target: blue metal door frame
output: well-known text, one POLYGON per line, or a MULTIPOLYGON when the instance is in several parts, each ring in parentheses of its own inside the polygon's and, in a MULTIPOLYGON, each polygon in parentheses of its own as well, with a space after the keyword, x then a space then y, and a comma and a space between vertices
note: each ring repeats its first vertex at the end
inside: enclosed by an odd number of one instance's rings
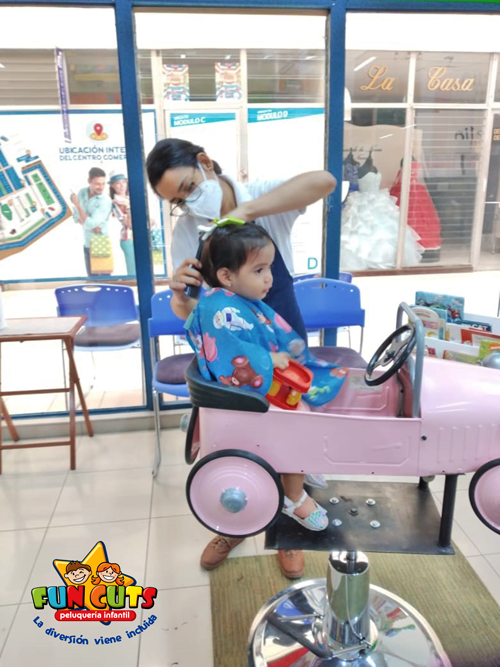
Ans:
MULTIPOLYGON (((150 316, 151 298, 154 292, 154 277, 150 259, 150 238, 146 213, 148 209, 144 168, 138 75, 136 57, 133 8, 218 8, 237 9, 324 10, 328 12, 329 36, 327 67, 327 90, 326 135, 327 167, 340 184, 342 180, 342 160, 345 74, 345 42, 346 12, 401 12, 500 13, 500 0, 244 0, 0 0, 0 6, 46 6, 109 7, 115 10, 120 81, 132 217, 134 221, 134 242, 143 344, 142 348, 148 409, 152 409, 152 367, 149 353, 147 320, 150 316)), ((326 208, 326 241, 324 251, 325 276, 332 278, 338 278, 340 253, 341 190, 339 186, 329 199, 326 208)), ((325 339, 326 344, 335 344, 335 332, 327 332, 325 339)))

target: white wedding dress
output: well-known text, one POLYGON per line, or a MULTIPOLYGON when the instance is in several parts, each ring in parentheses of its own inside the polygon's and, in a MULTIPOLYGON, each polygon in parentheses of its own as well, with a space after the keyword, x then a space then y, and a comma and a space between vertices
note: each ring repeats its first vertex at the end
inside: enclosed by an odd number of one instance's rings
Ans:
MULTIPOLYGON (((359 179, 359 192, 351 192, 342 211, 341 257, 340 266, 343 271, 357 271, 371 269, 390 269, 396 266, 399 229, 399 209, 396 203, 396 198, 391 196, 386 188, 380 191, 381 173, 369 172, 359 179)), ((413 266, 420 263, 424 249, 418 242, 420 238, 411 227, 407 227, 405 243, 404 266, 413 266)))

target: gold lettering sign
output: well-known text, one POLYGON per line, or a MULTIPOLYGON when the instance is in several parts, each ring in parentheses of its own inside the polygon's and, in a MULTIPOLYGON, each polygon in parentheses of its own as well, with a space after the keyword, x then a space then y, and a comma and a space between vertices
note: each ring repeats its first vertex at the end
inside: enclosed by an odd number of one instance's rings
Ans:
POLYGON ((375 90, 379 89, 389 91, 393 89, 395 79, 392 77, 387 77, 385 76, 388 70, 388 66, 372 66, 368 72, 368 75, 371 81, 366 85, 360 86, 360 90, 366 91, 367 90, 375 90))
POLYGON ((440 66, 438 67, 434 67, 429 70, 429 80, 427 85, 428 91, 436 91, 436 90, 457 92, 462 91, 473 91, 474 80, 473 78, 469 78, 462 80, 458 78, 444 78, 447 73, 447 67, 440 66))

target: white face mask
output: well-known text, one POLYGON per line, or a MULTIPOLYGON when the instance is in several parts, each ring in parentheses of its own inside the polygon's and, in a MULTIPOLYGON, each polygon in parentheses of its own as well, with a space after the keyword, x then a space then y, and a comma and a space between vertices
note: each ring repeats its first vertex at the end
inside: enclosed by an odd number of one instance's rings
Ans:
POLYGON ((204 180, 196 189, 193 194, 194 201, 190 202, 188 196, 186 201, 190 214, 211 220, 220 218, 220 215, 223 193, 215 174, 215 179, 207 179, 203 168, 199 162, 198 166, 203 176, 204 180))

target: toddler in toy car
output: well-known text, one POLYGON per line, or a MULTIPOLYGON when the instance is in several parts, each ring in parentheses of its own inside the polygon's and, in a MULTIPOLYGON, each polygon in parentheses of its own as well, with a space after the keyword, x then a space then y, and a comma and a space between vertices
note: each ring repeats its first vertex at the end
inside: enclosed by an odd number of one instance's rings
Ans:
MULTIPOLYGON (((253 390, 266 396, 272 385, 274 368, 285 369, 292 358, 313 372, 313 381, 309 391, 302 399, 312 407, 320 407, 333 400, 338 393, 347 375, 347 370, 311 356, 304 341, 279 314, 262 302, 273 284, 272 267, 275 252, 272 240, 262 227, 249 223, 212 227, 207 232, 201 260, 204 279, 210 288, 200 299, 185 325, 190 343, 197 355, 200 372, 208 380, 215 380, 227 385, 253 390)), ((287 474, 282 477, 286 497, 283 511, 310 530, 319 531, 328 528, 326 511, 303 490, 304 476, 299 474, 287 474)))

